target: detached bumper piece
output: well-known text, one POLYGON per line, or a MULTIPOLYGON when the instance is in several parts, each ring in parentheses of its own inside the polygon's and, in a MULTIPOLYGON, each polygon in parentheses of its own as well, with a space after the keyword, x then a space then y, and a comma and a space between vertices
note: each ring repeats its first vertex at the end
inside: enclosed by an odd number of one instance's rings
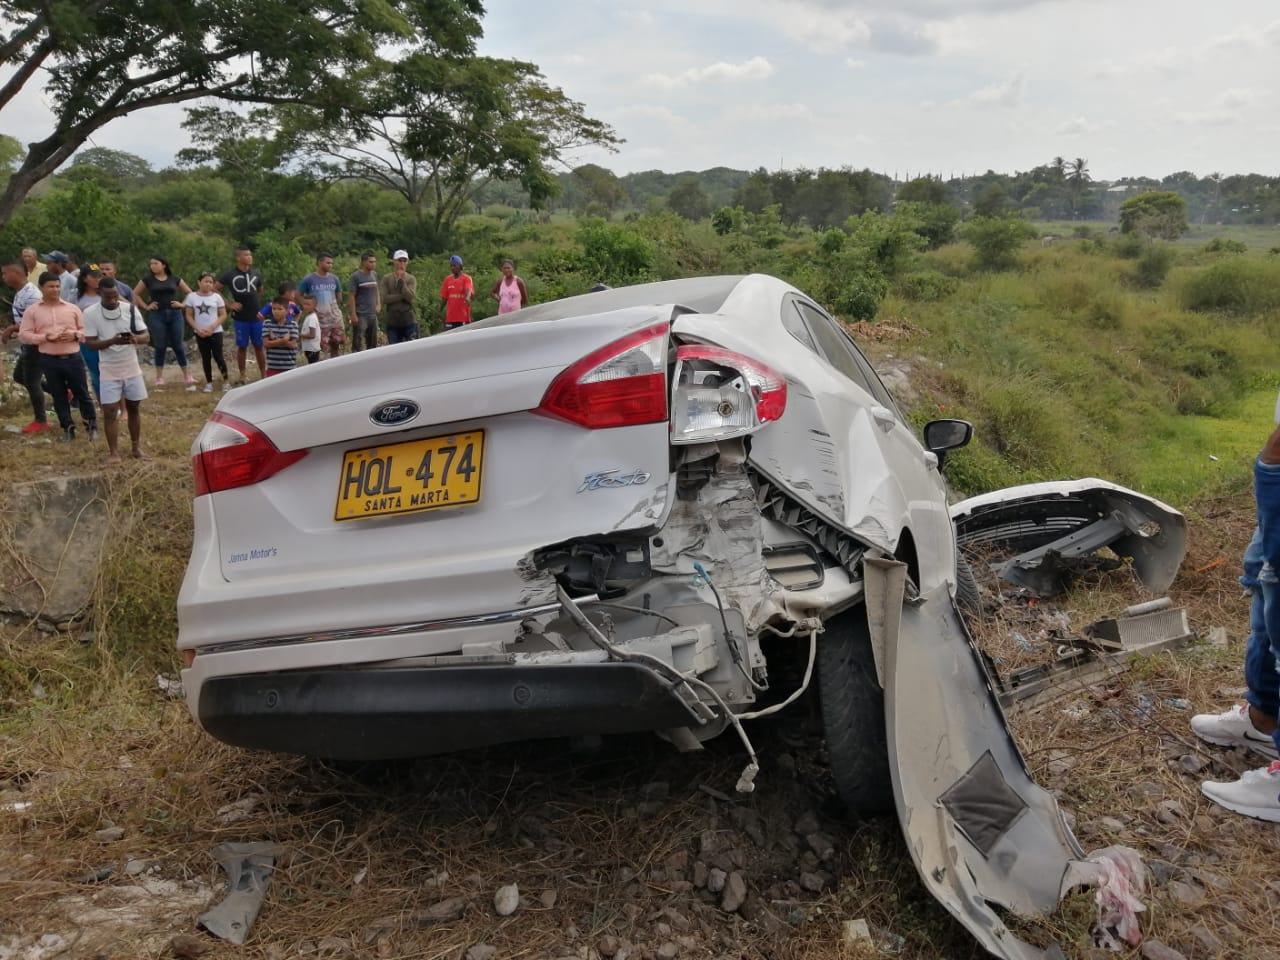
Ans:
POLYGON ((608 734, 666 729, 688 725, 689 711, 661 677, 643 665, 610 662, 583 665, 510 666, 469 666, 367 670, 342 669, 221 677, 208 680, 201 689, 198 711, 201 724, 213 737, 236 746, 339 760, 396 759, 457 751, 504 742, 575 735, 585 731, 608 734))

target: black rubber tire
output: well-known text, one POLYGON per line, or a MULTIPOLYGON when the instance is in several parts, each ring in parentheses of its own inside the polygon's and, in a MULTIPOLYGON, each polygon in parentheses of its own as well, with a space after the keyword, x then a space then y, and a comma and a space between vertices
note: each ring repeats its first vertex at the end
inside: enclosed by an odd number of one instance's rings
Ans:
POLYGON ((877 680, 868 629, 863 609, 859 607, 844 613, 827 623, 824 633, 819 637, 816 661, 818 693, 829 762, 837 792, 849 814, 856 818, 879 816, 893 811, 895 807, 888 760, 883 691, 877 680))
POLYGON ((983 616, 983 609, 980 589, 971 566, 961 553, 957 549, 956 558, 956 600, 961 611, 968 616, 977 618, 983 616))

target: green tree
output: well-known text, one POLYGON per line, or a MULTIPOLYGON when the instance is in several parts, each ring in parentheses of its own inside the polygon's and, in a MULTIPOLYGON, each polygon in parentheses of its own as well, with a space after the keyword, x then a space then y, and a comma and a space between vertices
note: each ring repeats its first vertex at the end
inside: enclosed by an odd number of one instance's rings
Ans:
POLYGON ((974 217, 964 227, 964 237, 975 249, 977 267, 986 270, 1006 270, 1017 265, 1015 254, 1020 245, 1035 234, 1034 228, 1026 221, 1015 217, 993 218, 974 217))
POLYGON ((775 202, 772 191, 770 178, 768 172, 763 168, 759 168, 748 176, 747 180, 735 191, 733 206, 740 207, 749 214, 761 214, 767 206, 775 202))
POLYGON ((129 152, 100 147, 92 147, 78 152, 74 157, 66 176, 72 179, 94 179, 106 186, 117 189, 140 185, 153 174, 150 163, 143 158, 129 152))
POLYGON ((587 116, 582 105, 546 83, 535 64, 482 57, 456 58, 421 53, 407 56, 383 69, 378 66, 356 71, 351 80, 365 90, 359 111, 334 111, 306 105, 290 105, 277 111, 281 139, 294 158, 332 179, 358 179, 384 186, 403 196, 427 239, 438 246, 477 190, 492 180, 519 181, 536 209, 544 205, 560 188, 552 170, 566 152, 589 145, 612 149, 620 142, 610 126, 587 116))
POLYGON ((936 249, 950 242, 954 238, 956 226, 959 220, 959 210, 949 203, 900 202, 895 206, 895 218, 906 224, 925 240, 929 249, 936 249))
POLYGON ((1087 159, 1077 158, 1066 166, 1067 170, 1066 178, 1072 201, 1072 214, 1074 219, 1079 215, 1082 196, 1091 181, 1087 159))
POLYGON ((15 138, 6 134, 0 134, 0 175, 7 177, 16 167, 24 152, 21 142, 15 138))
POLYGON ((670 210, 685 219, 692 220, 702 220, 710 214, 711 210, 710 202, 697 177, 691 176, 681 179, 667 196, 667 204, 670 210))
POLYGON ((1005 213, 1008 200, 1008 195, 1004 188, 997 184, 992 184, 985 187, 977 196, 973 205, 973 212, 975 216, 984 217, 1002 217, 1005 213))
POLYGON ((389 85, 387 56, 405 53, 430 56, 470 54, 481 31, 482 0, 398 0, 391 2, 352 0, 259 0, 250 4, 225 0, 128 0, 86 0, 81 4, 27 0, 0 0, 0 61, 13 69, 0 86, 0 111, 41 72, 53 131, 28 145, 21 162, 0 196, 0 227, 6 224, 33 186, 59 168, 96 131, 114 119, 155 106, 211 98, 252 103, 306 103, 329 115, 361 115, 368 110, 369 75, 377 76, 376 89, 389 85))
POLYGON ((572 170, 572 179, 582 193, 584 205, 590 203, 598 204, 611 215, 627 196, 621 181, 612 171, 595 164, 584 164, 572 170))
POLYGON ((1170 191, 1150 191, 1124 201, 1120 207, 1120 222, 1121 232, 1146 238, 1175 239, 1187 232, 1187 201, 1177 193, 1170 191))
POLYGON ((938 178, 926 176, 911 180, 904 184, 898 191, 895 199, 897 203, 908 202, 939 205, 951 204, 950 192, 945 184, 938 178))

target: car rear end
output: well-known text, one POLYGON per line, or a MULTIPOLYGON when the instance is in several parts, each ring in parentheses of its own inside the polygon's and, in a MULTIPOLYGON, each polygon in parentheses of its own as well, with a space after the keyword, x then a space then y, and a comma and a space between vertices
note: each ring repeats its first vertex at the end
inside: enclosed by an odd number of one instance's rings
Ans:
POLYGON ((715 672, 706 649, 744 629, 736 613, 706 602, 715 591, 681 573, 659 598, 623 595, 652 574, 650 535, 662 528, 676 500, 669 403, 676 347, 669 332, 675 307, 649 304, 576 317, 473 329, 318 364, 231 393, 193 444, 195 543, 179 601, 179 641, 190 708, 202 727, 224 741, 249 747, 341 758, 410 756, 537 736, 678 727, 705 712, 692 702, 708 695, 674 690, 671 672, 644 660, 656 652, 666 663, 701 656, 701 673, 715 672), (614 610, 604 643, 565 614, 565 585, 584 605, 605 596, 678 608, 663 616, 614 610), (636 641, 663 635, 628 657, 605 651, 611 640, 636 641))

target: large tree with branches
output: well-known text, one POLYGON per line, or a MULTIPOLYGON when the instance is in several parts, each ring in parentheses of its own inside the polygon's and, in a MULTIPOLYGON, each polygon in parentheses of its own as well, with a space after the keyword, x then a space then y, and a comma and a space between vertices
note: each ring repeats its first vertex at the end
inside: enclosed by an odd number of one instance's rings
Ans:
POLYGON ((366 91, 362 110, 338 113, 301 103, 276 109, 280 141, 295 162, 335 180, 356 179, 377 184, 403 195, 417 222, 435 238, 442 237, 475 193, 493 179, 520 183, 537 209, 559 190, 555 171, 575 149, 590 146, 612 149, 619 141, 611 127, 586 115, 583 105, 547 83, 536 66, 528 62, 482 57, 440 57, 417 53, 399 59, 381 76, 369 69, 356 78, 366 91))
POLYGON ((52 133, 34 140, 27 131, 9 129, 26 143, 25 155, 0 195, 0 227, 4 226, 33 186, 64 163, 96 131, 114 119, 157 105, 185 103, 208 97, 226 101, 261 104, 304 104, 326 117, 361 115, 367 110, 365 79, 391 71, 402 59, 467 56, 473 52, 483 10, 481 0, 188 0, 180 4, 165 0, 0 0, 0 64, 12 70, 0 85, 0 112, 43 70, 45 95, 52 106, 52 133))

